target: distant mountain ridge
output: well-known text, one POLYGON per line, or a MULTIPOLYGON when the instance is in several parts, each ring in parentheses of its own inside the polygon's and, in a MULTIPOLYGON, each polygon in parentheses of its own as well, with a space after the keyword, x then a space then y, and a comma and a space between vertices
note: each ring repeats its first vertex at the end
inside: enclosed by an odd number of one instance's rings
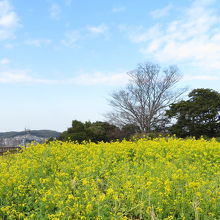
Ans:
POLYGON ((15 132, 17 131, 5 132, 0 132, 0 138, 11 138, 24 135, 28 134, 39 137, 44 138, 55 138, 59 137, 61 133, 56 131, 50 130, 24 130, 26 131, 15 132))

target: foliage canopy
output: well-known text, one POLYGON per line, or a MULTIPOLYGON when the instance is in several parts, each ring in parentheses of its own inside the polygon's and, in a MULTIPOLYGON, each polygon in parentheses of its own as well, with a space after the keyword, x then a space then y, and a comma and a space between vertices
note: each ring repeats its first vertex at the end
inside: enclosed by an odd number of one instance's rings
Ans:
POLYGON ((177 103, 171 105, 170 109, 165 113, 168 117, 176 120, 176 123, 171 126, 170 129, 171 133, 175 134, 180 137, 194 136, 198 138, 202 135, 209 137, 214 137, 220 135, 220 94, 216 91, 210 89, 206 89, 200 88, 202 89, 195 89, 189 93, 189 99, 185 101, 181 101, 177 103))
POLYGON ((128 138, 135 133, 137 129, 135 126, 131 125, 127 125, 123 127, 121 129, 116 126, 109 123, 100 121, 92 122, 89 121, 84 123, 73 119, 72 123, 72 127, 69 128, 61 134, 60 139, 64 141, 69 141, 69 140, 73 141, 77 141, 80 143, 84 141, 101 142, 99 141, 109 142, 117 139, 128 138))

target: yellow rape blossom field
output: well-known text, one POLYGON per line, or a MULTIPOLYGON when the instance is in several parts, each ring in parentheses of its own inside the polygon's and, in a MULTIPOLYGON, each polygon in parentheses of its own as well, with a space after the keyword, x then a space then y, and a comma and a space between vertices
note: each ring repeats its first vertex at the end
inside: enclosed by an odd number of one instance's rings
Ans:
POLYGON ((220 144, 214 140, 209 141, 192 139, 186 140, 173 138, 167 139, 159 138, 152 140, 141 139, 133 142, 126 141, 110 143, 86 143, 82 144, 62 142, 57 141, 46 144, 33 145, 16 154, 6 154, 0 158, 0 219, 125 219, 187 219, 220 219, 220 144))

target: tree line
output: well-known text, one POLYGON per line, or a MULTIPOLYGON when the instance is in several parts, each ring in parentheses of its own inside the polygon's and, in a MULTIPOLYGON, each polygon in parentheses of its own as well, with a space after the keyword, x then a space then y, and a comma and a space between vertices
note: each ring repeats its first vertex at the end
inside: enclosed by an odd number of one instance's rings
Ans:
POLYGON ((101 141, 108 142, 112 141, 125 139, 129 139, 135 134, 139 132, 140 132, 139 128, 133 125, 128 124, 120 128, 115 125, 111 124, 107 122, 98 121, 94 122, 86 121, 88 122, 82 122, 77 120, 73 120, 72 122, 72 126, 62 133, 59 139, 65 141, 77 141, 80 143, 84 141, 100 142, 101 141))
POLYGON ((220 93, 211 89, 207 89, 201 88, 192 90, 188 95, 188 99, 183 100, 182 95, 186 93, 186 89, 177 87, 182 76, 179 70, 176 66, 172 66, 162 69, 159 65, 151 63, 144 63, 138 65, 136 69, 128 73, 130 79, 126 87, 122 89, 113 92, 108 102, 112 107, 112 112, 105 115, 108 121, 104 122, 99 121, 95 122, 82 122, 74 120, 71 127, 61 134, 60 140, 72 140, 81 142, 90 140, 94 142, 105 141, 107 142, 118 139, 129 139, 136 135, 145 135, 167 134, 176 135, 184 138, 190 136, 198 138, 202 135, 209 137, 220 137, 220 93))

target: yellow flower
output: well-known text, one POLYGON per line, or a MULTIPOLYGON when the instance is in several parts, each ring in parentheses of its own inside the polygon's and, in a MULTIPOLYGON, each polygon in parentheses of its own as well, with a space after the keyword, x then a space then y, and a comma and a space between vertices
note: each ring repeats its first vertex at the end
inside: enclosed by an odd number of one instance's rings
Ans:
POLYGON ((87 185, 88 183, 87 179, 85 177, 82 181, 83 186, 84 185, 87 185))
POLYGON ((107 191, 107 195, 109 195, 113 194, 114 190, 112 188, 108 188, 107 191))

